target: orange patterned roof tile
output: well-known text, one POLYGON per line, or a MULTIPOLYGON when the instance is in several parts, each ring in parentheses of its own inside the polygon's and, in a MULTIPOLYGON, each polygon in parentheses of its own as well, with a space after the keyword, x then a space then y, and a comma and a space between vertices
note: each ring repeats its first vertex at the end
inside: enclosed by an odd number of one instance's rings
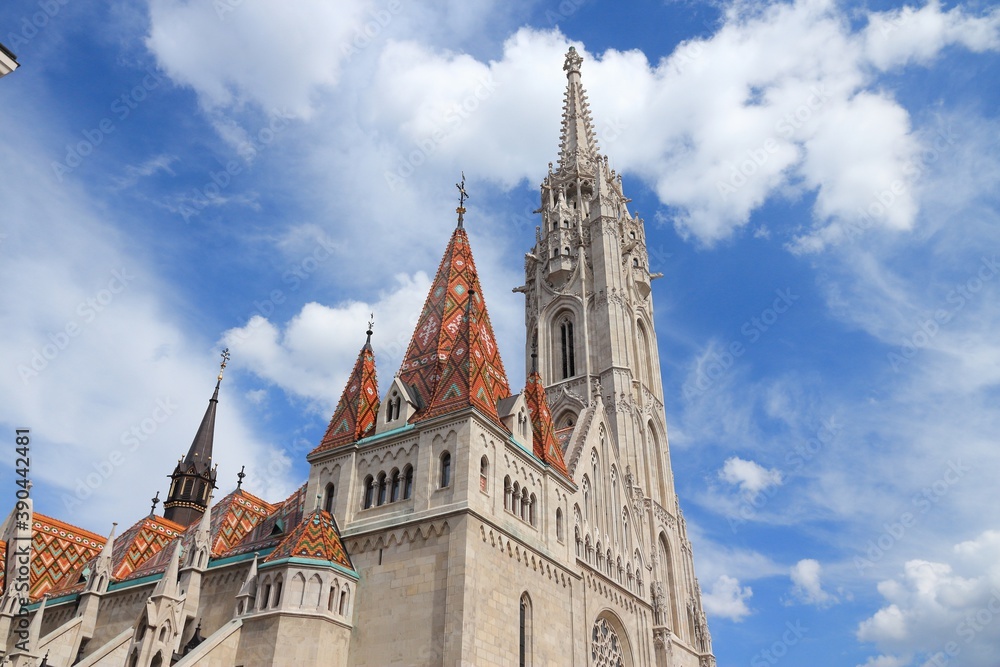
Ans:
POLYGON ((536 457, 557 470, 569 480, 570 476, 563 456, 562 447, 556 435, 547 401, 545 389, 540 374, 534 370, 528 377, 524 394, 526 404, 530 413, 533 433, 533 451, 536 457))
POLYGON ((43 515, 36 512, 33 516, 32 535, 32 555, 30 569, 30 597, 35 599, 55 589, 76 584, 79 576, 88 561, 98 554, 106 541, 106 538, 61 521, 43 515))
POLYGON ((304 558, 332 562, 352 570, 353 566, 343 544, 333 517, 326 511, 317 509, 302 520, 299 524, 264 561, 264 563, 274 562, 289 557, 304 558))
POLYGON ((354 442, 364 437, 374 430, 380 400, 377 382, 375 360, 370 341, 371 331, 368 331, 369 339, 362 348, 321 443, 313 450, 313 454, 354 442))
MULTIPOLYGON (((478 293, 478 277, 465 228, 457 227, 451 237, 427 297, 399 372, 400 380, 415 392, 420 408, 411 421, 421 419, 423 411, 429 407, 435 395, 438 382, 462 330, 470 291, 474 290, 478 293)), ((491 392, 494 398, 506 397, 511 393, 498 353, 486 355, 495 375, 492 379, 497 385, 491 392)), ((479 294, 477 301, 477 316, 481 333, 489 332, 482 342, 487 349, 495 344, 487 309, 479 294)), ((441 392, 441 397, 451 396, 449 387, 441 392)))

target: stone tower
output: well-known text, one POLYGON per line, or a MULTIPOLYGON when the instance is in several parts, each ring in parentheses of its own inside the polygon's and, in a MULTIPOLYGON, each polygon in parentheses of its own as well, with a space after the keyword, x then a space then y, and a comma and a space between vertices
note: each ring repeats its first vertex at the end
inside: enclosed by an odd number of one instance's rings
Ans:
MULTIPOLYGON (((645 523, 653 571, 650 591, 657 622, 657 646, 664 646, 664 638, 682 638, 711 661, 711 642, 693 569, 691 549, 675 492, 670 461, 650 282, 663 275, 650 272, 643 220, 627 208, 630 200, 623 192, 621 175, 609 167, 608 157, 600 153, 586 94, 581 82, 582 57, 570 46, 563 67, 567 77, 557 169, 551 165, 541 185, 540 226, 536 228, 536 244, 525 256, 525 285, 514 290, 526 294, 526 349, 536 351, 557 430, 573 429, 574 440, 580 433, 578 422, 598 400, 602 403, 610 428, 609 440, 626 468, 625 481, 645 523)), ((578 461, 571 460, 577 481, 581 482, 578 461)))

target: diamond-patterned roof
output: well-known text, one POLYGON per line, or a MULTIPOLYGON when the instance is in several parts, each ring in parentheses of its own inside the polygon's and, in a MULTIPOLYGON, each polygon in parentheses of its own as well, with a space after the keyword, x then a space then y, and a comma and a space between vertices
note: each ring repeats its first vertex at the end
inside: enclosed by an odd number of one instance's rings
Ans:
POLYGON ((259 523, 237 544, 225 552, 220 554, 222 558, 257 551, 261 551, 278 545, 287 535, 301 521, 304 514, 306 486, 305 484, 290 495, 286 500, 274 506, 274 510, 265 519, 259 523))
POLYGON ((116 538, 112 553, 112 576, 116 581, 127 577, 182 533, 185 527, 156 515, 144 517, 116 538))
POLYGON ((225 507, 225 511, 221 512, 217 516, 213 513, 212 533, 213 537, 211 553, 212 557, 216 557, 223 553, 227 552, 242 541, 256 526, 264 521, 275 509, 276 507, 239 488, 221 500, 219 504, 225 507))
POLYGON ((472 297, 466 301, 466 316, 462 319, 455 343, 442 365, 442 371, 430 403, 420 418, 429 418, 470 406, 475 407, 498 424, 502 424, 497 412, 497 401, 509 396, 510 392, 492 329, 485 317, 485 305, 476 283, 471 293, 472 297))
POLYGON ((338 446, 352 443, 364 437, 374 430, 379 404, 379 397, 374 356, 370 341, 370 330, 369 339, 362 348, 323 439, 313 453, 325 451, 338 446))
POLYGON ((61 521, 47 517, 36 512, 33 517, 32 534, 32 555, 30 567, 30 598, 35 599, 55 589, 75 584, 86 563, 100 552, 105 542, 106 538, 61 521))
POLYGON ((540 375, 536 369, 528 376, 524 393, 525 401, 531 417, 533 436, 533 451, 536 457, 557 470, 568 479, 570 476, 563 455, 562 448, 556 434, 550 411, 547 402, 545 389, 540 375))
POLYGON ((332 515, 322 509, 316 509, 301 522, 264 561, 264 564, 291 557, 304 558, 335 563, 353 571, 353 566, 341 540, 338 530, 332 515))
MULTIPOLYGON (((424 305, 399 372, 400 380, 413 390, 419 402, 419 410, 410 421, 421 419, 435 397, 438 382, 463 328, 470 290, 475 290, 477 294, 475 311, 479 326, 480 350, 486 352, 485 357, 494 374, 493 380, 496 385, 491 393, 494 403, 492 412, 495 412, 495 399, 508 396, 510 392, 503 366, 497 351, 487 310, 478 288, 479 281, 465 228, 457 227, 451 237, 424 305)), ((441 394, 441 399, 450 398, 451 387, 446 387, 441 394)))

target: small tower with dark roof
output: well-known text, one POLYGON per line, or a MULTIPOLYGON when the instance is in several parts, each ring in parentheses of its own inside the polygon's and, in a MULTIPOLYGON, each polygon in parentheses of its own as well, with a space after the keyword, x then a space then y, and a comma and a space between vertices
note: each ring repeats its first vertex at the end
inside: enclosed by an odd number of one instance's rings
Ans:
POLYGON ((219 391, 224 370, 230 357, 228 348, 222 352, 222 361, 215 389, 204 416, 186 456, 180 459, 171 476, 171 484, 168 496, 164 503, 164 518, 185 526, 189 526, 199 519, 207 509, 212 489, 216 488, 216 471, 212 464, 214 431, 219 391))

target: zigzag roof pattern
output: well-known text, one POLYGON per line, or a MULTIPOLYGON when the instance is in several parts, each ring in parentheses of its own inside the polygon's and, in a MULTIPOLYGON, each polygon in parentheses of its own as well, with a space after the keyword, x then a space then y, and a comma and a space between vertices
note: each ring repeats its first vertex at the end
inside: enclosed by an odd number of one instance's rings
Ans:
POLYGON ((36 512, 33 514, 29 598, 36 599, 55 589, 76 584, 79 577, 72 574, 82 572, 87 563, 99 553, 106 542, 106 538, 36 512))
POLYGON ((370 342, 372 331, 368 330, 368 339, 361 350, 324 436, 319 445, 313 450, 313 454, 354 442, 364 437, 374 430, 380 402, 378 388, 374 355, 370 342))
POLYGON ((124 579, 155 555, 165 546, 182 534, 186 527, 156 515, 144 517, 116 538, 112 553, 112 577, 116 580, 124 579))
POLYGON ((300 523, 304 514, 306 486, 304 483, 284 501, 273 506, 274 510, 262 521, 255 526, 239 543, 220 555, 220 557, 226 557, 239 555, 256 551, 262 551, 277 545, 287 536, 288 532, 300 523))
POLYGON ((425 419, 455 411, 465 407, 474 407, 498 424, 503 425, 497 413, 498 400, 509 397, 510 391, 492 329, 485 317, 485 304, 476 283, 470 290, 466 305, 466 316, 462 319, 455 343, 442 365, 442 370, 429 406, 420 418, 425 419))
MULTIPOLYGON (((486 307, 479 290, 479 282, 467 234, 463 227, 456 227, 448 244, 422 310, 399 372, 400 381, 412 389, 419 404, 417 412, 410 421, 418 421, 434 400, 439 381, 461 333, 471 290, 479 295, 476 306, 479 330, 482 340, 480 348, 492 369, 491 381, 496 385, 490 393, 494 399, 509 396, 510 390, 499 354, 495 349, 495 340, 486 307)), ((444 389, 440 398, 450 397, 449 388, 444 389)), ((491 411, 495 413, 495 399, 491 411)))
POLYGON ((544 384, 538 371, 534 370, 527 378, 524 394, 527 407, 530 414, 533 434, 533 451, 536 457, 557 470, 567 479, 571 479, 564 458, 562 448, 556 434, 550 411, 548 406, 544 384))
POLYGON ((295 528, 263 562, 264 564, 292 557, 310 559, 334 563, 353 571, 353 565, 344 547, 336 524, 331 514, 321 509, 316 509, 298 524, 295 528))

